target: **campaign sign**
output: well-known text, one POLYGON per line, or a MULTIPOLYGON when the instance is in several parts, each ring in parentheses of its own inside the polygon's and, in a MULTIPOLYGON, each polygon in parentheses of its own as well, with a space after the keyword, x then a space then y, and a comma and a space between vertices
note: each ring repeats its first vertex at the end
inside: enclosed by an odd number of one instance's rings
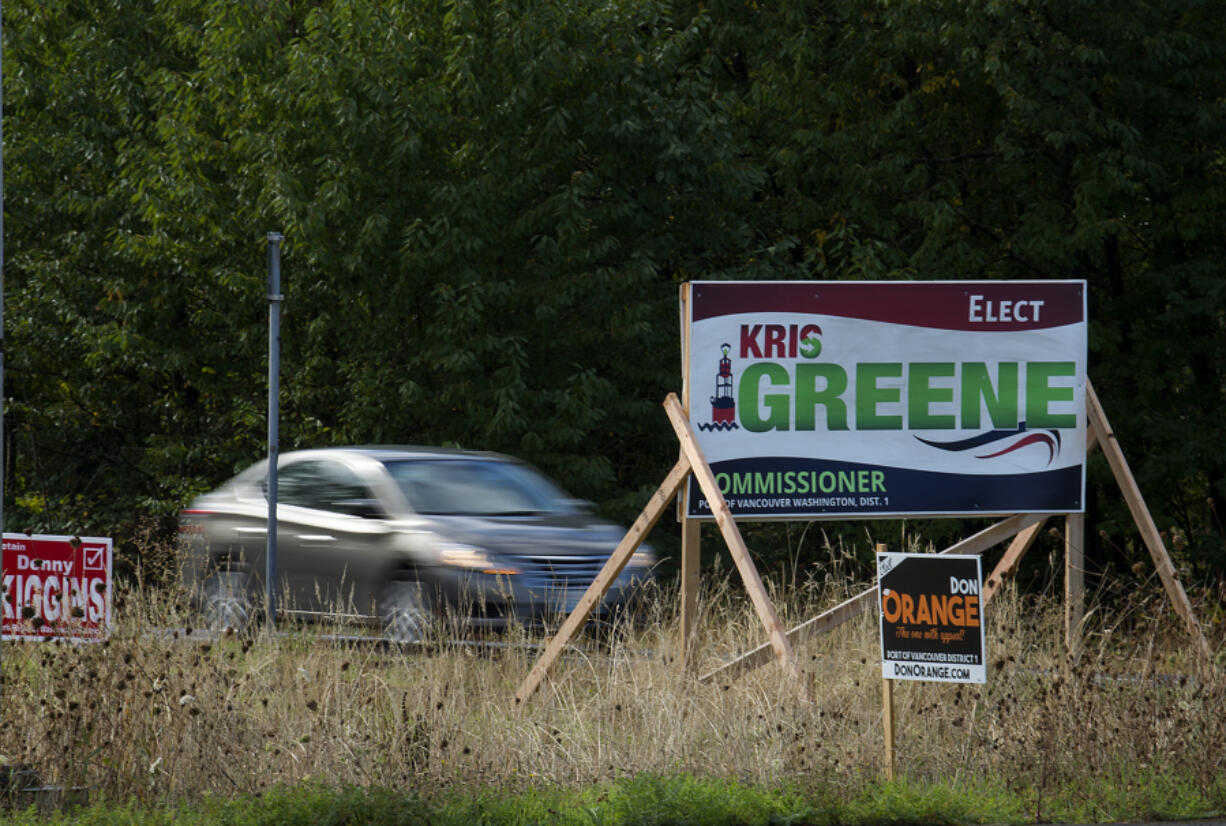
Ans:
POLYGON ((890 679, 967 683, 986 683, 984 627, 982 615, 980 557, 972 555, 877 553, 883 678, 890 679))
MULTIPOLYGON (((765 519, 993 515, 1084 511, 1085 403, 1087 349, 1086 292, 1084 281, 996 281, 992 282, 693 282, 687 292, 689 420, 733 516, 765 519)), ((711 519, 711 506, 693 478, 687 490, 687 516, 711 519)))
POLYGON ((29 535, 5 533, 3 537, 2 567, 3 575, 3 639, 43 640, 47 639, 100 640, 107 636, 111 623, 112 540, 108 538, 29 535))

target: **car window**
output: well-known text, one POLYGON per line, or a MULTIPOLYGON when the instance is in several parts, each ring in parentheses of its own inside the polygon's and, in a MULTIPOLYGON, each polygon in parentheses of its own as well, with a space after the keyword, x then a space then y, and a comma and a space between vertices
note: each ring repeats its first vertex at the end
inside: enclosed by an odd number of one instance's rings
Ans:
POLYGON ((465 459, 444 459, 440 460, 413 460, 386 462, 388 470, 415 512, 430 515, 526 515, 564 510, 568 499, 565 493, 545 477, 528 467, 506 462, 465 459))
MULTIPOLYGON (((280 503, 340 513, 353 513, 355 503, 371 499, 371 493, 354 472, 342 464, 325 460, 310 460, 289 465, 278 470, 278 499, 280 503)), ((264 478, 263 487, 267 496, 267 477, 264 478)))

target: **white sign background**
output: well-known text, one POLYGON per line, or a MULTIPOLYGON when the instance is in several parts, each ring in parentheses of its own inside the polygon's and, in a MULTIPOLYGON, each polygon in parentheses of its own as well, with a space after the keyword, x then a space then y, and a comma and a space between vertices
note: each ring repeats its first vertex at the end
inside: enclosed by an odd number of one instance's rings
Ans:
MULTIPOLYGON (((1084 509, 1086 326, 1084 282, 697 282, 690 285, 688 374, 691 423, 734 514, 772 518, 1080 512, 1084 509), (967 427, 961 404, 961 372, 967 363, 980 364, 995 387, 1003 380, 1001 364, 1016 365, 1018 422, 995 428, 986 403, 979 404, 979 427, 967 427), (848 429, 831 429, 827 404, 814 405, 812 430, 799 427, 796 396, 797 367, 806 364, 836 365, 847 375, 847 388, 840 394, 848 429), (857 429, 857 367, 866 364, 899 364, 901 375, 875 379, 876 392, 885 396, 871 407, 874 414, 899 420, 898 429, 857 429), (1072 427, 1026 427, 1028 363, 1072 364, 1070 375, 1052 375, 1042 382, 1054 397, 1041 406, 1046 413, 1072 422, 1072 427), (926 378, 924 413, 956 422, 952 429, 910 428, 908 402, 911 364, 953 364, 953 374, 926 378), (722 358, 727 358, 737 425, 715 427, 714 404, 722 358), (787 424, 756 433, 746 425, 746 405, 756 418, 769 418, 771 396, 787 396, 787 424), (817 327, 820 354, 810 359, 793 343, 798 331, 817 327), (776 375, 746 375, 767 363, 786 371, 787 381, 778 384, 776 375), (837 473, 877 472, 849 486, 837 473)), ((693 518, 711 515, 693 483, 686 510, 693 518)))

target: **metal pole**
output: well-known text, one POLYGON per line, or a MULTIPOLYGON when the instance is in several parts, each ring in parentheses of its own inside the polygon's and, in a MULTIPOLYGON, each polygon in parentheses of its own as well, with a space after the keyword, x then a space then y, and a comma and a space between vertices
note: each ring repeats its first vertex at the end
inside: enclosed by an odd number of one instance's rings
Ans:
POLYGON ((3 215, 4 211, 3 196, 3 83, 2 60, 3 50, 2 3, 0 3, 0 547, 3 541, 4 509, 3 505, 5 492, 4 473, 7 458, 4 451, 4 363, 4 316, 3 275, 4 267, 3 244, 3 215))
POLYGON ((269 358, 268 407, 268 498, 266 569, 266 614, 269 630, 275 630, 276 622, 275 589, 276 585, 277 515, 277 487, 279 427, 280 319, 280 306, 285 297, 281 294, 280 273, 280 246, 285 237, 279 232, 270 232, 267 237, 268 243, 269 358))

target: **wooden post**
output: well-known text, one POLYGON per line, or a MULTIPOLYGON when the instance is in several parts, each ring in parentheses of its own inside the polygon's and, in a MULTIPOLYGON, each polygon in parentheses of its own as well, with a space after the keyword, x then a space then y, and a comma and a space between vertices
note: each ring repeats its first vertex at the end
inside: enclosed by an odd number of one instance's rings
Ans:
POLYGON ((1099 445, 1105 456, 1149 552, 1168 595, 1194 641, 1206 665, 1213 665, 1213 653, 1205 637, 1186 594, 1176 574, 1173 564, 1150 514, 1125 458, 1091 384, 1087 379, 1086 392, 1086 403, 1090 424, 1094 428, 1099 445))
MULTIPOLYGON (((686 491, 683 487, 677 501, 677 515, 682 527, 681 561, 679 574, 680 596, 680 617, 678 639, 678 667, 684 673, 693 667, 692 655, 694 648, 693 636, 697 609, 697 597, 700 581, 700 570, 701 522, 687 517, 685 510, 686 491)), ((680 318, 682 365, 682 405, 687 414, 690 409, 689 363, 691 326, 689 317, 690 283, 686 282, 680 285, 680 318)), ((685 458, 683 449, 680 455, 685 458)))
POLYGON ((544 651, 515 694, 515 703, 518 707, 535 692, 550 667, 570 640, 578 631, 612 584, 621 573, 630 558, 673 499, 690 472, 688 464, 684 458, 675 465, 611 555, 605 565, 583 595, 556 635, 548 642, 544 651))
POLYGON ((1082 635, 1082 623, 1084 619, 1084 516, 1080 514, 1067 514, 1065 520, 1065 615, 1064 619, 1066 651, 1069 663, 1075 663, 1080 656, 1082 635))
POLYGON ((885 776, 887 781, 893 781, 895 777, 895 766, 896 762, 895 743, 896 734, 895 729, 894 687, 891 679, 882 678, 883 700, 883 719, 885 754, 885 776))
POLYGON ((789 642, 728 506, 696 439, 677 396, 671 392, 665 400, 665 408, 691 467, 692 472, 707 500, 754 607, 768 634, 770 645, 781 665, 797 685, 807 700, 811 694, 810 687, 798 665, 789 642))
POLYGON ((692 658, 694 641, 693 636, 697 613, 697 597, 700 580, 700 556, 701 522, 695 519, 682 518, 682 542, 680 580, 680 598, 681 602, 679 640, 679 668, 684 672, 691 670, 694 664, 692 658))
MULTIPOLYGON (((895 726, 894 691, 893 681, 882 675, 882 687, 884 754, 884 764, 886 781, 893 781, 895 776, 895 743, 896 739, 895 726)), ((877 554, 886 553, 888 549, 886 543, 876 543, 876 550, 877 554)))

